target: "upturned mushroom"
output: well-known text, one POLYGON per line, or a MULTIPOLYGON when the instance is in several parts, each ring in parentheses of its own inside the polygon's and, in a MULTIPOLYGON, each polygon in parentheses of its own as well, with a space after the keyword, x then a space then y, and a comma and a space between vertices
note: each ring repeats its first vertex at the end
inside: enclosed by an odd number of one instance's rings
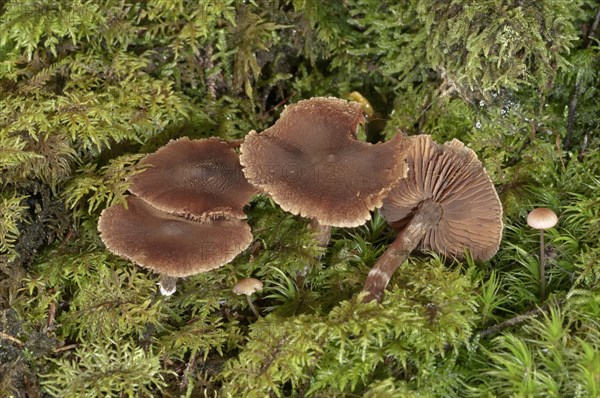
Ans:
POLYGON ((259 314, 253 303, 251 299, 252 294, 257 291, 261 291, 263 287, 263 283, 259 280, 255 278, 245 278, 238 281, 232 290, 234 294, 241 295, 241 294, 245 295, 250 308, 257 318, 259 317, 259 314))
POLYGON ((367 293, 364 301, 381 300, 385 289, 394 272, 420 243, 423 249, 432 250, 445 255, 461 258, 468 249, 476 260, 489 260, 498 249, 502 234, 502 207, 493 184, 475 153, 456 139, 442 145, 436 144, 427 134, 410 138, 414 143, 408 154, 408 176, 398 182, 384 201, 381 212, 390 225, 399 232, 395 240, 378 260, 368 275, 363 290, 367 293))
POLYGON ((257 191, 244 177, 237 153, 223 140, 216 138, 192 140, 185 137, 172 141, 155 152, 146 156, 140 163, 149 167, 141 173, 131 177, 129 191, 158 209, 166 212, 203 220, 208 218, 222 216, 238 218, 245 218, 243 207, 257 191))
POLYGON ((382 205, 382 201, 396 180, 405 176, 404 160, 409 146, 400 133, 390 142, 375 144, 358 141, 356 135, 358 126, 365 121, 361 104, 334 98, 317 97, 287 106, 275 124, 259 134, 255 131, 250 131, 241 147, 240 163, 248 181, 270 195, 283 210, 311 219, 311 224, 318 232, 320 243, 324 246, 329 239, 331 226, 346 227, 360 226, 370 218, 370 211, 382 205))
MULTIPOLYGON (((111 252, 128 259, 140 266, 170 277, 183 277, 217 268, 227 263, 248 247, 252 240, 251 229, 245 221, 235 218, 228 219, 223 217, 208 220, 204 222, 195 221, 161 211, 135 196, 128 196, 126 209, 123 205, 114 205, 103 210, 99 219, 98 228, 102 240, 111 252)), ((160 285, 167 292, 174 290, 174 283, 169 284, 173 287, 160 285)), ((169 282, 168 278, 164 281, 169 282)))
POLYGON ((528 214, 527 223, 531 228, 538 229, 540 232, 540 290, 541 301, 545 299, 545 289, 546 285, 545 270, 545 256, 544 235, 544 231, 555 226, 558 221, 557 215, 551 210, 547 208, 538 208, 533 210, 528 214))

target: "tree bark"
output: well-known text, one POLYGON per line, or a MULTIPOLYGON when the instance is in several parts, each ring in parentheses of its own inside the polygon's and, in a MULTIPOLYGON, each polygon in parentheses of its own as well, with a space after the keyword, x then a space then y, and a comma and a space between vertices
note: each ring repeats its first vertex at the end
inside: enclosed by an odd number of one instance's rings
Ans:
MULTIPOLYGON (((581 79, 577 78, 568 106, 567 129, 563 145, 564 151, 569 151, 571 147, 571 142, 575 120, 575 115, 578 99, 581 89, 581 79)), ((589 48, 593 41, 589 39, 595 38, 600 22, 600 8, 597 9, 594 20, 590 29, 589 33, 584 36, 584 44, 585 48, 589 48)))

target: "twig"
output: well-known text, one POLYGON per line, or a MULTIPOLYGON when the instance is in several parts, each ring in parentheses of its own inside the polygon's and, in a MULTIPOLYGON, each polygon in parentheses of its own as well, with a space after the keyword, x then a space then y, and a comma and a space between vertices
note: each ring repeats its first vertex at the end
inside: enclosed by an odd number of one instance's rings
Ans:
POLYGON ((79 346, 79 344, 70 344, 64 346, 53 348, 53 350, 51 350, 55 353, 59 353, 60 352, 69 350, 75 348, 79 346))
POLYGON ((571 138, 572 136, 575 117, 575 112, 577 104, 578 98, 577 98, 579 94, 581 86, 581 81, 578 79, 576 83, 572 94, 569 103, 568 108, 567 131, 563 146, 565 151, 569 151, 571 144, 571 138))
POLYGON ((56 306, 54 302, 50 302, 48 312, 48 317, 47 321, 46 330, 50 330, 53 328, 55 319, 56 306))
POLYGON ((0 331, 0 338, 3 339, 8 340, 20 346, 24 346, 24 342, 10 335, 0 331))
POLYGON ((195 366, 198 355, 197 351, 191 357, 183 373, 181 382, 180 383, 181 390, 186 390, 188 386, 189 382, 189 376, 194 366, 195 366))
POLYGON ((542 306, 534 309, 492 326, 486 329, 479 333, 479 337, 483 338, 488 336, 497 334, 505 329, 515 326, 533 318, 535 318, 546 312, 550 307, 551 303, 547 303, 542 306))
MULTIPOLYGON (((216 100, 217 73, 213 72, 205 77, 205 82, 207 89, 207 93, 211 100, 216 100)), ((209 44, 206 48, 206 53, 202 61, 202 68, 208 72, 210 72, 214 67, 213 58, 213 47, 209 44)))
POLYGON ((284 105, 295 95, 296 95, 296 91, 294 89, 290 94, 290 95, 285 98, 284 98, 270 108, 261 115, 262 119, 262 120, 266 120, 269 115, 273 112, 280 107, 284 105))
POLYGON ((600 25, 600 9, 599 7, 595 16, 593 23, 589 32, 585 39, 585 43, 586 47, 588 47, 592 44, 590 39, 596 37, 596 33, 600 25))
POLYGON ((561 147, 561 142, 559 132, 558 134, 558 130, 556 133, 555 143, 557 152, 557 155, 560 160, 562 167, 563 171, 567 170, 563 159, 561 147))
MULTIPOLYGON (((581 78, 578 78, 569 102, 568 108, 567 131, 563 146, 565 151, 570 151, 571 143, 575 119, 575 112, 582 83, 581 78)), ((600 21, 600 7, 596 14, 590 30, 584 37, 584 47, 587 48, 591 45, 592 41, 590 39, 595 37, 600 21)))
POLYGON ((578 160, 581 162, 582 162, 586 154, 587 144, 588 146, 589 135, 590 134, 586 133, 583 138, 582 145, 581 143, 580 151, 578 156, 578 160))

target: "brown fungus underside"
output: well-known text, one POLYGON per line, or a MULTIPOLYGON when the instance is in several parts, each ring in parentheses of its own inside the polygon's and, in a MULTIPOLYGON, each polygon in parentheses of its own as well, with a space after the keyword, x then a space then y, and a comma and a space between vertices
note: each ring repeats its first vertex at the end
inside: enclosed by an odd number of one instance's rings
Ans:
POLYGON ((203 222, 196 222, 160 211, 138 197, 130 196, 127 200, 127 208, 121 205, 115 205, 105 209, 100 216, 98 227, 101 238, 110 251, 128 259, 141 266, 172 277, 183 277, 217 268, 231 261, 241 252, 248 247, 252 240, 251 229, 244 220, 219 218, 203 222))
POLYGON ((354 227, 362 224, 370 218, 370 211, 382 205, 384 196, 388 193, 394 182, 403 177, 406 171, 404 161, 408 145, 401 134, 391 141, 374 145, 356 140, 356 132, 359 124, 364 122, 361 104, 334 98, 319 98, 306 100, 287 106, 275 124, 260 134, 253 130, 249 133, 241 147, 240 162, 249 181, 267 193, 286 211, 312 219, 322 226, 354 227))
POLYGON ((367 293, 366 302, 374 299, 381 300, 384 290, 394 272, 420 243, 422 249, 429 250, 451 257, 463 258, 468 250, 475 260, 489 260, 498 249, 502 234, 502 207, 492 182, 475 153, 458 140, 453 140, 443 145, 436 144, 427 134, 409 138, 414 143, 407 157, 409 171, 408 176, 398 182, 384 201, 381 211, 386 219, 399 233, 395 240, 377 262, 367 277, 364 289, 367 293))
POLYGON ((148 155, 139 163, 150 167, 141 173, 131 177, 130 191, 158 209, 163 211, 197 219, 203 219, 222 216, 238 218, 246 218, 242 208, 256 192, 255 188, 247 182, 243 174, 238 155, 227 143, 217 138, 197 140, 182 138, 170 142, 154 153, 148 155))

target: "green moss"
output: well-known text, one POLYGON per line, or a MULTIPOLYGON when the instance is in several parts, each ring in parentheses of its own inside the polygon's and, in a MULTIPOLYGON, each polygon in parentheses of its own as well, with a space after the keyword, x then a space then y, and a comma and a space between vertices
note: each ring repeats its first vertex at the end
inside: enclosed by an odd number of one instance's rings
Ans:
POLYGON ((261 396, 367 397, 452 396, 598 396, 598 306, 600 206, 599 46, 587 36, 598 6, 593 1, 414 1, 348 0, 340 2, 297 0, 216 1, 16 0, 0 2, 0 339, 0 396, 41 396, 261 396), (96 233, 100 210, 123 199, 140 158, 177 137, 238 139, 271 126, 286 105, 311 96, 346 96, 358 90, 376 111, 362 135, 372 142, 391 138, 401 130, 408 134, 431 134, 438 142, 458 138, 478 154, 501 195, 506 229, 498 254, 487 263, 454 263, 427 253, 414 255, 395 273, 382 305, 360 303, 358 296, 367 272, 395 235, 378 213, 360 228, 334 228, 330 245, 318 248, 305 220, 286 213, 265 196, 258 196, 245 208, 255 238, 249 249, 223 268, 179 280, 176 295, 162 298, 156 290, 157 276, 107 252, 96 233), (539 300, 539 234, 524 223, 527 212, 535 206, 550 207, 561 215, 558 226, 546 232, 549 305, 535 318, 529 315, 496 335, 488 329, 545 304, 539 300), (256 319, 245 299, 230 292, 238 278, 259 277, 266 287, 252 297, 262 317, 256 319))

